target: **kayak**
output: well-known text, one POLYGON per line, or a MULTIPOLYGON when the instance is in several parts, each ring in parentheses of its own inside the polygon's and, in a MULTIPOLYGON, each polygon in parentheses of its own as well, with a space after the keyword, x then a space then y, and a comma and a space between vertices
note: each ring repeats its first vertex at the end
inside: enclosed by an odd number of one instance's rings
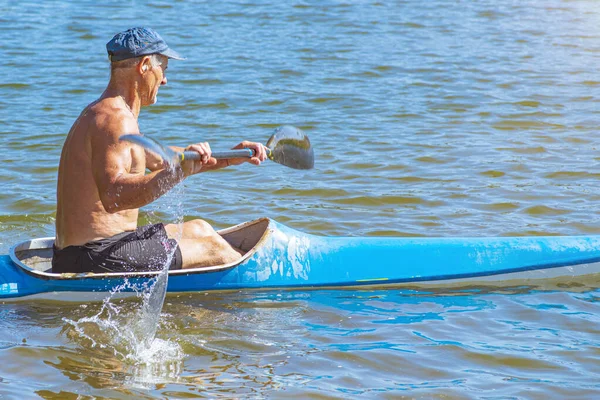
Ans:
MULTIPOLYGON (((507 281, 525 284, 541 279, 562 278, 567 279, 600 273, 600 236, 496 237, 492 238, 338 237, 325 237, 304 233, 267 218, 262 218, 222 230, 217 232, 230 243, 246 253, 237 263, 193 269, 169 271, 167 292, 200 292, 218 290, 305 288, 374 285, 428 286, 433 285, 474 285, 480 283, 507 281)), ((0 300, 7 301, 30 299, 78 300, 101 298, 118 287, 125 287, 124 292, 130 292, 154 279, 161 271, 153 271, 118 273, 69 273, 57 274, 50 272, 53 238, 27 240, 12 247, 8 255, 0 256, 0 300)))

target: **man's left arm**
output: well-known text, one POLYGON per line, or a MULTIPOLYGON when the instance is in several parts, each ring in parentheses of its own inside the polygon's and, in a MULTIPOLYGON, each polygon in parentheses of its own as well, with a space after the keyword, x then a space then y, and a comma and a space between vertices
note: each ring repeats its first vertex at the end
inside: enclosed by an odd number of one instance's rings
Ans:
MULTIPOLYGON (((239 158, 220 159, 211 165, 203 165, 201 169, 197 172, 206 172, 224 168, 229 166, 242 164, 246 162, 250 163, 254 165, 259 165, 267 159, 267 150, 265 146, 260 143, 247 141, 244 141, 232 148, 232 150, 248 148, 253 150, 254 156, 250 158, 243 157, 239 158)), ((170 148, 179 152, 184 151, 182 148, 174 146, 170 148)), ((194 150, 192 145, 185 150, 194 150)))

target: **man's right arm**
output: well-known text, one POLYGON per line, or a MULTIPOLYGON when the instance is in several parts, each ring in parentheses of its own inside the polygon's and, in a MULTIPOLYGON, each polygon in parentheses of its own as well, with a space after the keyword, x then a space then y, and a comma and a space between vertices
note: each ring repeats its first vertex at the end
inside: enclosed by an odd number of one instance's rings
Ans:
POLYGON ((184 179, 184 174, 181 168, 168 168, 156 170, 145 175, 146 163, 144 150, 130 143, 118 140, 121 135, 127 133, 139 133, 137 124, 133 118, 128 118, 121 115, 111 115, 97 125, 97 132, 91 135, 92 161, 93 176, 97 187, 100 199, 106 211, 112 213, 132 209, 137 209, 154 201, 184 179))

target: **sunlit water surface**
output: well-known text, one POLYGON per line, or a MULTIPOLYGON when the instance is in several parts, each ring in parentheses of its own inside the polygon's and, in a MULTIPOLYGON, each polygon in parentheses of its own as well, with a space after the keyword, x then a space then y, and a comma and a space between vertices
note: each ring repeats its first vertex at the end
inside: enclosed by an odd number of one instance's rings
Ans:
MULTIPOLYGON (((266 141, 274 128, 286 123, 302 127, 316 147, 316 169, 296 172, 271 163, 196 176, 186 181, 182 190, 144 209, 141 222, 202 217, 220 228, 266 215, 299 230, 321 235, 378 236, 478 236, 598 234, 600 119, 600 9, 596 1, 384 1, 204 2, 200 1, 12 2, 0 0, 0 140, 3 155, 0 176, 0 253, 21 239, 54 235, 55 189, 58 159, 65 135, 83 107, 98 97, 107 83, 108 67, 104 46, 114 33, 132 26, 151 25, 189 60, 169 63, 168 85, 160 90, 158 104, 142 111, 139 124, 144 133, 172 145, 209 140, 213 149, 226 149, 242 140, 266 141)), ((206 293, 167 298, 160 314, 146 315, 144 291, 137 299, 88 304, 26 303, 0 306, 0 398, 89 398, 346 398, 361 395, 371 398, 596 398, 600 393, 599 284, 596 278, 574 284, 467 291, 387 289, 206 293)))

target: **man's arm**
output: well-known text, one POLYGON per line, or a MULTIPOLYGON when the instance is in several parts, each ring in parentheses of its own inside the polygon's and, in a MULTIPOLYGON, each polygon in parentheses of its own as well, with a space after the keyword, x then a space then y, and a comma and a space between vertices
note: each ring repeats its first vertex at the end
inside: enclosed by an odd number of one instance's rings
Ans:
POLYGON ((234 158, 217 160, 211 157, 211 151, 208 143, 203 143, 189 146, 185 149, 181 147, 170 146, 171 149, 176 152, 182 152, 186 150, 191 150, 196 151, 203 155, 207 154, 208 156, 198 168, 194 168, 195 173, 211 171, 227 167, 233 165, 238 165, 247 162, 254 165, 258 165, 267 158, 267 151, 265 146, 259 143, 246 141, 243 141, 231 149, 239 149, 248 148, 253 150, 255 155, 250 158, 234 158))
POLYGON ((145 175, 146 163, 146 158, 143 150, 127 142, 123 142, 118 139, 123 132, 137 132, 137 124, 134 119, 121 115, 110 115, 98 126, 98 132, 92 135, 92 164, 93 174, 102 204, 107 212, 114 213, 124 210, 139 208, 150 203, 168 191, 187 176, 181 168, 169 169, 158 169, 145 175))
POLYGON ((150 151, 145 150, 146 168, 147 169, 151 171, 156 171, 164 168, 164 164, 162 158, 158 156, 150 151))

